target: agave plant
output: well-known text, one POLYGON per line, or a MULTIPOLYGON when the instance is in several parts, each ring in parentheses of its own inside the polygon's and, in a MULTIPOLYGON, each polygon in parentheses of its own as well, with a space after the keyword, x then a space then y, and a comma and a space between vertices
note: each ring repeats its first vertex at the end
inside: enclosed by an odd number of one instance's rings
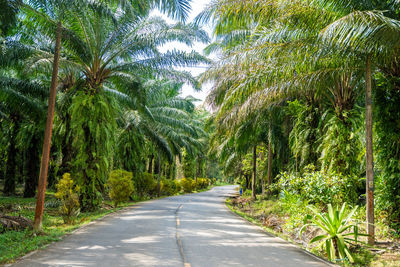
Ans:
POLYGON ((353 242, 358 243, 358 236, 366 236, 359 233, 358 225, 352 223, 352 217, 358 208, 358 206, 354 207, 350 212, 345 202, 341 208, 337 207, 333 208, 331 204, 328 204, 328 213, 325 214, 312 207, 308 207, 313 213, 314 216, 308 214, 305 218, 305 224, 300 231, 300 235, 309 226, 314 226, 323 231, 323 233, 310 240, 310 243, 319 242, 324 246, 329 260, 334 261, 338 259, 338 258, 342 260, 347 259, 352 263, 355 261, 347 245, 353 242))

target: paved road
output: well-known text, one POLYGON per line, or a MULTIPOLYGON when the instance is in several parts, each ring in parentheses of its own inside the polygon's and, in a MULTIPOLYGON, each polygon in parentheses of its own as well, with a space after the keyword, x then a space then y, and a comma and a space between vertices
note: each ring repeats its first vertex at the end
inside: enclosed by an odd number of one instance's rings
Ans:
POLYGON ((203 266, 207 267, 218 266, 286 266, 304 267, 315 266, 329 266, 324 263, 280 239, 266 234, 262 230, 230 212, 223 202, 227 196, 235 192, 233 186, 215 187, 207 192, 166 198, 143 203, 113 216, 109 216, 98 222, 83 228, 59 242, 22 260, 13 266, 144 266, 203 266))

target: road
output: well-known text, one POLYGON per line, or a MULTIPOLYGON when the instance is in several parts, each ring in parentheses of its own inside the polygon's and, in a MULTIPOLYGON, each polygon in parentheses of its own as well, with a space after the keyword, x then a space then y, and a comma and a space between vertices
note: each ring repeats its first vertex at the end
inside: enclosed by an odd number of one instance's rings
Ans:
POLYGON ((59 242, 52 244, 47 248, 25 258, 12 266, 183 266, 187 267, 239 266, 293 266, 297 267, 328 266, 327 264, 282 240, 267 234, 258 227, 251 224, 231 212, 224 204, 226 197, 234 193, 234 186, 215 187, 208 192, 171 197, 145 202, 96 222, 83 228, 68 236, 59 242))

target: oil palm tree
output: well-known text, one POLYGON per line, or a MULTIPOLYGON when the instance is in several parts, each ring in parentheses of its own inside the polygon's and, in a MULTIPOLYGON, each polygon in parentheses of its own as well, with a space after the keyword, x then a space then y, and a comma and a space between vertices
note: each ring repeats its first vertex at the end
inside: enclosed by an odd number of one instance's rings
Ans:
MULTIPOLYGON (((129 88, 133 90, 147 77, 166 77, 178 79, 192 83, 197 83, 190 75, 181 73, 171 68, 175 66, 189 66, 202 62, 208 62, 205 58, 195 52, 186 53, 175 50, 164 53, 158 52, 158 47, 172 40, 176 40, 190 45, 195 41, 208 41, 208 36, 194 25, 178 23, 174 25, 167 24, 160 18, 148 16, 142 13, 123 12, 116 17, 110 12, 99 12, 99 9, 88 8, 83 16, 81 11, 68 17, 64 23, 69 28, 64 32, 69 36, 63 40, 63 50, 67 56, 62 58, 60 64, 62 73, 74 73, 76 82, 73 86, 76 92, 72 99, 70 110, 74 140, 73 145, 78 154, 74 166, 82 192, 81 199, 84 209, 93 209, 100 204, 102 192, 110 162, 113 140, 115 109, 112 99, 104 92, 107 88, 118 91, 122 88, 129 88)), ((32 58, 30 63, 37 69, 45 69, 48 65, 51 54, 44 52, 32 58)), ((41 34, 48 34, 45 30, 41 34)))

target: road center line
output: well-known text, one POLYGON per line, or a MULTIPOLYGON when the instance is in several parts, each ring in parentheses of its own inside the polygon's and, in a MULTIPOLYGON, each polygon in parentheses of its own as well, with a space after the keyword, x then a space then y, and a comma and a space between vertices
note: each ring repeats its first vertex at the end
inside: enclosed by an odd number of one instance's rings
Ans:
POLYGON ((180 237, 179 231, 180 221, 178 214, 179 211, 183 206, 181 203, 175 211, 176 227, 176 240, 179 251, 184 267, 188 267, 192 266, 187 262, 186 257, 184 253, 182 241, 180 237))

